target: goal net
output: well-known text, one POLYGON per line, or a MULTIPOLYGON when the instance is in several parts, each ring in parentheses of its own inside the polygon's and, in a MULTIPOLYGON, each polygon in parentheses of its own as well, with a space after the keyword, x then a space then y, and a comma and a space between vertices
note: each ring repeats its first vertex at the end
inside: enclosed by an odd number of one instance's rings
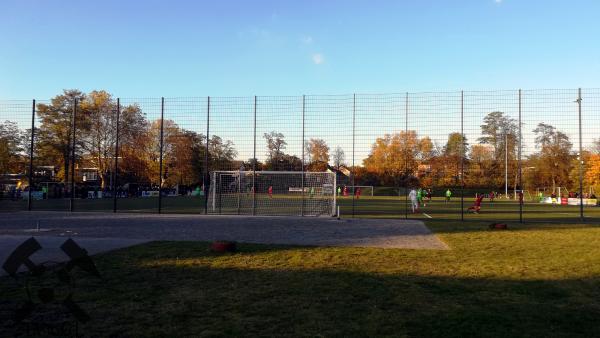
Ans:
POLYGON ((265 215, 323 216, 334 216, 336 212, 336 180, 335 173, 327 172, 303 172, 265 171, 250 172, 246 171, 211 171, 208 199, 208 212, 216 214, 265 215))

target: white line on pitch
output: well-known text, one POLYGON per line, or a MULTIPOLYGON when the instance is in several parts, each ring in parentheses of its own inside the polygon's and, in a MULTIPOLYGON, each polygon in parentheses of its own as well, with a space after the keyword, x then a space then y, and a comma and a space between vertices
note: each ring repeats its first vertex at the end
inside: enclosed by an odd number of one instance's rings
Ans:
POLYGON ((423 213, 423 215, 431 219, 432 217, 429 215, 425 213, 423 213))

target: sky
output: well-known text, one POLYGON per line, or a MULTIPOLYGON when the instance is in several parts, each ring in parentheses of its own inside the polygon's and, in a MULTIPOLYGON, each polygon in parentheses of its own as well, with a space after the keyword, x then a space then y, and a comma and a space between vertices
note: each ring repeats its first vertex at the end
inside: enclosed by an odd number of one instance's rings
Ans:
POLYGON ((85 1, 3 0, 0 7, 0 99, 46 99, 58 94, 65 88, 77 88, 86 92, 101 88, 121 97, 156 97, 285 95, 372 93, 401 93, 407 91, 598 87, 600 76, 600 1, 471 0, 455 1, 324 1, 181 1, 85 1))

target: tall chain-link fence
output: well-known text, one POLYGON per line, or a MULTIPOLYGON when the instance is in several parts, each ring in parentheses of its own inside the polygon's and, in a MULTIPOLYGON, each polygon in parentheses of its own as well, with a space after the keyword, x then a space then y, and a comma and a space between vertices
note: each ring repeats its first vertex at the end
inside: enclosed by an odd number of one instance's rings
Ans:
MULTIPOLYGON (((0 210, 48 210, 182 213, 215 213, 217 204, 209 202, 210 190, 217 172, 244 172, 244 188, 236 193, 260 194, 261 207, 265 214, 286 210, 286 197, 277 194, 310 194, 306 173, 329 172, 335 175, 335 201, 342 217, 385 217, 460 220, 593 222, 600 220, 597 196, 600 192, 600 89, 577 89, 469 91, 375 94, 235 97, 118 98, 102 91, 87 93, 66 91, 50 100, 21 101, 11 100, 0 101, 0 210), (248 178, 262 172, 300 173, 292 180, 280 179, 281 175, 261 176, 278 178, 257 184, 248 178), (279 209, 270 209, 267 202, 274 198, 279 209)), ((306 205, 291 197, 289 209, 296 214, 306 205)), ((238 211, 238 205, 220 209, 224 212, 238 211)), ((243 213, 251 214, 244 198, 243 213)))

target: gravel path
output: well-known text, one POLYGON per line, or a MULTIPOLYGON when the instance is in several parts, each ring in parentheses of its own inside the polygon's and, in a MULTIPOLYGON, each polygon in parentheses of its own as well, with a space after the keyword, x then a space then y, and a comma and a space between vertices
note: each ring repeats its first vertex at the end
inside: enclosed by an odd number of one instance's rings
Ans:
POLYGON ((42 212, 18 212, 0 214, 0 235, 22 235, 100 238, 147 240, 197 240, 201 241, 226 240, 254 243, 337 246, 425 249, 448 249, 447 245, 439 240, 422 222, 392 219, 346 219, 298 217, 266 217, 182 215, 88 213, 42 212), (37 227, 38 220, 42 232, 26 232, 37 227))

